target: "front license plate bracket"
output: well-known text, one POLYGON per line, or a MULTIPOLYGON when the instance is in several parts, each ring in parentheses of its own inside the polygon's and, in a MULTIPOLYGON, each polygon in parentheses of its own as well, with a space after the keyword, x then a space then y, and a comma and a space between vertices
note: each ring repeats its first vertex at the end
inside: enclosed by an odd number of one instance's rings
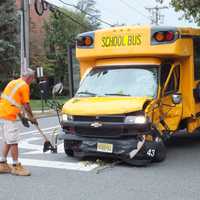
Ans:
POLYGON ((99 152, 112 153, 113 151, 113 144, 105 143, 97 143, 97 151, 99 152))

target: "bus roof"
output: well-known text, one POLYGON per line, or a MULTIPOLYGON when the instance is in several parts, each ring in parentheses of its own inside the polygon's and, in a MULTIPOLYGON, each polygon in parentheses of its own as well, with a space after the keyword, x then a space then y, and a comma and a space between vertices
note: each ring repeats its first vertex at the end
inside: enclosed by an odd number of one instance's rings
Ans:
POLYGON ((109 30, 109 31, 111 30, 115 31, 113 30, 124 29, 144 29, 142 28, 149 29, 165 30, 167 29, 175 29, 179 30, 182 34, 187 34, 185 33, 192 35, 200 34, 200 28, 196 27, 190 27, 168 26, 157 26, 141 25, 133 25, 131 26, 125 26, 111 27, 103 29, 98 29, 94 32, 103 32, 109 30))
POLYGON ((87 32, 79 35, 77 41, 76 55, 79 60, 84 60, 104 58, 121 57, 138 57, 142 56, 159 57, 165 57, 190 56, 192 51, 192 42, 191 38, 196 36, 200 36, 200 29, 196 28, 160 26, 124 26, 120 27, 112 27, 110 28, 97 30, 93 32, 87 32))

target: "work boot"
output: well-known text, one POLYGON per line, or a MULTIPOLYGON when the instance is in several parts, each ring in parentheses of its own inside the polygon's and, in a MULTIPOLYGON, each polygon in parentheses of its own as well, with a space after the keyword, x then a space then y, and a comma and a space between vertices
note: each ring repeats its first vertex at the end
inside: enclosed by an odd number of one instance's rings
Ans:
POLYGON ((9 164, 6 163, 8 162, 0 162, 0 173, 10 173, 11 172, 11 168, 9 164))
POLYGON ((30 176, 31 174, 28 170, 21 165, 21 163, 18 163, 12 166, 11 174, 15 175, 24 176, 30 176))

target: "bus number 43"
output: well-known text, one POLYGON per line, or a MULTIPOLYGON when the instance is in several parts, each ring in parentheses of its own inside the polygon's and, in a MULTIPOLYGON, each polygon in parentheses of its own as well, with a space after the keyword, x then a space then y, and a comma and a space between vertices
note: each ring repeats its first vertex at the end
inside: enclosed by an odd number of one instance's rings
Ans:
POLYGON ((155 155, 156 150, 154 149, 150 149, 147 151, 147 155, 150 157, 154 157, 155 155))

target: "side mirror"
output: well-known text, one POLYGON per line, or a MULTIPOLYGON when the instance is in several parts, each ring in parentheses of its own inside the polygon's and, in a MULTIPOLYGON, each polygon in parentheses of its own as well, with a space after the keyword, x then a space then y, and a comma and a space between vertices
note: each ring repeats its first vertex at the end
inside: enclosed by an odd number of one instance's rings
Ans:
POLYGON ((48 82, 46 81, 40 81, 39 83, 39 87, 42 100, 43 98, 46 102, 49 97, 48 93, 49 89, 48 82))
POLYGON ((180 104, 182 100, 182 95, 178 93, 173 93, 175 94, 172 94, 171 98, 172 96, 172 101, 176 106, 176 104, 180 104))
POLYGON ((52 94, 55 99, 55 96, 61 94, 63 90, 63 85, 60 81, 60 83, 57 83, 57 84, 53 86, 52 93, 52 94))

